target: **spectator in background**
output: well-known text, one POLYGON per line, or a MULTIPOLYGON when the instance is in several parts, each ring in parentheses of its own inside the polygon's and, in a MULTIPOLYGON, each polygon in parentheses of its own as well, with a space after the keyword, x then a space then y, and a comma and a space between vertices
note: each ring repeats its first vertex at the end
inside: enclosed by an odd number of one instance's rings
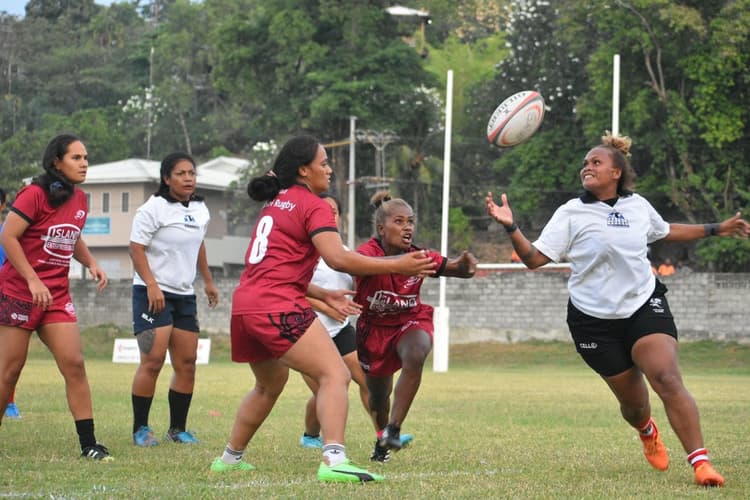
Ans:
POLYGON ((657 271, 660 276, 672 276, 675 272, 675 268, 671 261, 672 259, 668 258, 659 266, 657 271))

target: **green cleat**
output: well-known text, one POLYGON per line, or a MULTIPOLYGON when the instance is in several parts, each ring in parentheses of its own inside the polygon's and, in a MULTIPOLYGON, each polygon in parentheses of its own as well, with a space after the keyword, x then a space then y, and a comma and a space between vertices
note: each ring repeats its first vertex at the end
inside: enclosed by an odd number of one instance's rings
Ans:
POLYGON ((234 471, 251 471, 256 469, 256 467, 248 463, 243 460, 235 464, 227 464, 220 458, 222 457, 218 457, 211 463, 210 470, 213 472, 218 472, 222 473, 234 471))
POLYGON ((383 476, 368 471, 354 465, 349 459, 335 466, 329 466, 322 462, 319 467, 317 475, 319 481, 326 482, 365 482, 374 481, 379 482, 384 480, 383 476))

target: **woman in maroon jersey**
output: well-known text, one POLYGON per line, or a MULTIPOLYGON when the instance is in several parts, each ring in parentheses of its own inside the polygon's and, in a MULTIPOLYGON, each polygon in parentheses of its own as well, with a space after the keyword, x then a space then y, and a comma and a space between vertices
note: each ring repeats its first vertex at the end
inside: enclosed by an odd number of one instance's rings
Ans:
MULTIPOLYGON (((383 477, 355 466, 346 457, 344 435, 348 406, 348 385, 351 375, 330 336, 305 298, 306 293, 342 310, 342 303, 351 303, 342 291, 330 292, 309 284, 320 256, 333 269, 352 274, 401 273, 412 275, 431 275, 435 264, 420 251, 395 259, 380 259, 367 257, 346 250, 342 243, 330 206, 317 195, 328 190, 332 171, 324 147, 311 136, 298 136, 289 140, 280 150, 272 168, 267 174, 251 180, 247 190, 251 198, 264 203, 251 237, 245 260, 246 266, 233 297, 231 327, 232 361, 249 363, 255 377, 255 386, 241 401, 225 452, 212 462, 211 471, 218 472, 255 469, 243 457, 246 446, 270 412, 287 382, 289 367, 307 375, 318 384, 317 413, 323 437, 323 459, 318 469, 318 479, 327 482, 381 481, 383 477)), ((355 307, 345 314, 359 312, 355 307)))
MULTIPOLYGON (((424 362, 432 347, 433 333, 433 308, 420 300, 421 277, 410 277, 398 275, 378 275, 357 278, 357 293, 354 300, 363 307, 357 323, 357 339, 359 360, 365 372, 370 396, 370 408, 379 431, 370 460, 384 463, 390 459, 390 449, 399 450, 402 446, 400 430, 420 385, 424 362), (394 390, 393 375, 400 369, 400 374, 394 390), (394 395, 392 408, 389 400, 393 390, 394 395)), ((376 209, 373 215, 373 230, 376 235, 357 249, 360 254, 376 257, 390 257, 422 251, 413 244, 415 217, 411 206, 404 199, 390 198, 388 191, 374 194, 372 201, 376 209)), ((467 251, 452 259, 428 250, 427 255, 437 264, 435 276, 470 278, 475 275, 477 259, 467 251)))
POLYGON ((35 330, 54 357, 65 382, 68 405, 75 421, 83 457, 104 461, 112 460, 109 450, 95 440, 91 393, 85 370, 81 341, 75 310, 70 297, 68 277, 71 257, 84 265, 98 283, 98 291, 107 285, 107 276, 99 267, 80 235, 87 217, 87 207, 85 193, 75 186, 85 181, 88 164, 88 154, 82 142, 73 135, 60 135, 51 140, 45 151, 42 163, 44 172, 18 193, 0 235, 0 241, 6 253, 7 261, 0 270, 0 401, 7 402, 26 360, 31 332, 35 330))

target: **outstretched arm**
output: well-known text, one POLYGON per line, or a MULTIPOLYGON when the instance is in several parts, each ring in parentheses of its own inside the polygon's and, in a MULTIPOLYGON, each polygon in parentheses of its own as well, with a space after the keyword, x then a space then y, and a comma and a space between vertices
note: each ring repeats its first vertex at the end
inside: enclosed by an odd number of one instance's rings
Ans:
POLYGON ((447 277, 470 278, 474 276, 477 268, 478 261, 474 255, 467 251, 463 251, 459 257, 447 261, 446 266, 442 274, 442 275, 447 277))
POLYGON ((719 223, 707 224, 670 224, 670 233, 662 240, 675 242, 682 241, 690 241, 712 236, 719 236, 723 237, 732 236, 737 236, 747 238, 750 233, 750 224, 740 217, 742 213, 738 212, 733 216, 719 223))
POLYGON ((547 256, 537 250, 529 240, 524 236, 522 232, 514 222, 512 213, 505 192, 501 196, 501 201, 502 205, 497 205, 494 200, 491 192, 487 192, 486 203, 487 213, 499 223, 503 225, 511 240, 513 247, 523 262, 528 268, 533 269, 544 265, 552 261, 547 256))

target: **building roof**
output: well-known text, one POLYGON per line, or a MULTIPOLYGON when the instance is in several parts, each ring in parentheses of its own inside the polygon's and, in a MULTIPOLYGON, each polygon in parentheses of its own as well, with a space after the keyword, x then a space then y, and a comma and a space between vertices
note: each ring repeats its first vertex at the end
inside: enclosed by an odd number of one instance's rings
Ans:
MULTIPOLYGON (((160 178, 160 162, 149 160, 132 158, 123 160, 95 165, 89 167, 84 185, 101 184, 114 184, 152 182, 158 185, 160 178)), ((250 162, 241 158, 219 157, 197 166, 197 187, 210 190, 225 190, 234 182, 238 180, 241 172, 250 162)))

